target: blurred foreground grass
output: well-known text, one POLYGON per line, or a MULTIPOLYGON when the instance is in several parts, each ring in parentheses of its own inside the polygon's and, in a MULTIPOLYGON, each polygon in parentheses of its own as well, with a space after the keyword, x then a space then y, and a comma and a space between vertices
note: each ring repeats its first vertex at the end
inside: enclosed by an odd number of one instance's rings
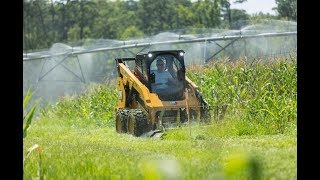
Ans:
MULTIPOLYGON (((225 124, 215 124, 205 127, 194 126, 189 137, 189 129, 182 129, 167 131, 162 139, 137 138, 130 135, 116 133, 114 128, 75 128, 65 125, 63 119, 44 119, 36 121, 29 131, 29 135, 24 140, 24 151, 37 142, 43 146, 42 171, 44 178, 55 179, 135 179, 224 179, 236 178, 245 179, 256 177, 263 179, 297 179, 297 143, 295 135, 273 135, 245 136, 229 135, 217 136, 212 132, 216 129, 222 130, 229 127, 225 124)), ((37 155, 29 155, 29 160, 25 163, 24 178, 31 179, 37 175, 37 155)))

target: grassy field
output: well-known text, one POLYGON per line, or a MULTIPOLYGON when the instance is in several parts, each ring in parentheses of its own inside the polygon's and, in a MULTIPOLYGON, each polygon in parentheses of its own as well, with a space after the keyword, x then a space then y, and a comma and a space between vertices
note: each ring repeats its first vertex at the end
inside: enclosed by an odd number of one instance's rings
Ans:
MULTIPOLYGON (((119 178, 139 179, 145 177, 150 180, 154 177, 168 176, 175 179, 205 179, 217 177, 223 178, 236 177, 246 179, 252 167, 251 163, 256 163, 257 172, 264 179, 296 179, 297 172, 296 167, 296 135, 279 135, 245 136, 223 135, 219 136, 219 131, 230 128, 227 123, 218 123, 208 127, 193 127, 189 137, 189 129, 183 129, 175 131, 170 131, 161 139, 138 138, 125 134, 117 134, 113 128, 74 128, 65 124, 63 120, 43 119, 34 124, 24 143, 24 147, 30 147, 36 143, 42 146, 43 154, 41 167, 43 175, 49 179, 82 178, 104 178, 108 179, 119 178)), ((29 179, 37 175, 38 167, 38 155, 34 152, 25 163, 24 178, 29 179)))
POLYGON ((32 124, 24 141, 23 150, 25 155, 29 148, 36 144, 41 147, 42 151, 40 162, 37 151, 33 151, 24 162, 24 179, 31 179, 39 176, 45 179, 297 179, 296 86, 296 61, 291 59, 264 63, 255 63, 244 61, 238 61, 237 63, 217 62, 204 67, 195 66, 189 67, 188 75, 199 87, 211 106, 228 105, 223 119, 219 120, 214 119, 212 124, 207 126, 192 126, 190 135, 190 128, 181 128, 176 130, 166 131, 162 139, 137 138, 127 134, 119 134, 115 132, 114 111, 117 95, 115 89, 102 85, 95 85, 82 95, 77 97, 65 97, 50 109, 42 109, 40 114, 32 124))

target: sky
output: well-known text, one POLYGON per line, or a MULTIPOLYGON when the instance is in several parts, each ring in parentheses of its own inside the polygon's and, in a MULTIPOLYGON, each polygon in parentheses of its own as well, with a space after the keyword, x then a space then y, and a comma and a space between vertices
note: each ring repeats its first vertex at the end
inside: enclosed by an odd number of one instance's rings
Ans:
POLYGON ((229 1, 231 2, 231 9, 242 9, 246 10, 247 13, 251 15, 255 13, 263 12, 264 13, 269 13, 273 15, 277 14, 275 10, 272 10, 272 8, 277 6, 275 2, 275 0, 247 0, 246 2, 242 3, 232 3, 234 0, 229 1))

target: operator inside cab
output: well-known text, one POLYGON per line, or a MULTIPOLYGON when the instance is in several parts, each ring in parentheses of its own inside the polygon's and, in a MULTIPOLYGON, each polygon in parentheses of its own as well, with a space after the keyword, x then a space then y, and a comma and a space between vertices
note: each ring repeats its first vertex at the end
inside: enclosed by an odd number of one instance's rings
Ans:
MULTIPOLYGON (((166 57, 162 56, 160 56, 154 60, 153 64, 157 65, 156 66, 156 69, 152 68, 151 68, 151 72, 154 73, 155 77, 155 82, 151 84, 152 92, 157 93, 160 97, 160 99, 171 99, 175 97, 173 96, 177 96, 178 90, 179 92, 182 88, 182 82, 180 82, 177 78, 177 72, 176 72, 178 68, 176 64, 174 63, 173 62, 173 58, 166 57), (171 73, 170 71, 171 68, 171 73)), ((151 66, 151 67, 155 67, 153 66, 155 65, 151 66)))
POLYGON ((168 88, 170 83, 174 83, 176 82, 166 68, 166 61, 164 57, 160 57, 162 58, 158 58, 156 61, 157 70, 153 71, 155 75, 155 83, 151 85, 153 85, 154 90, 159 89, 163 89, 168 88))

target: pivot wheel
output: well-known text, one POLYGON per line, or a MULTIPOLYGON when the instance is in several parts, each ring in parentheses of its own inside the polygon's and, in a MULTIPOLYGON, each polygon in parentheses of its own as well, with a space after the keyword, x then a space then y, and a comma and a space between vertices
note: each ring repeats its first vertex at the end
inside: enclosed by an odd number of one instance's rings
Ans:
POLYGON ((127 125, 129 117, 129 110, 124 109, 120 109, 117 111, 116 118, 116 131, 119 133, 126 133, 127 131, 127 125))

